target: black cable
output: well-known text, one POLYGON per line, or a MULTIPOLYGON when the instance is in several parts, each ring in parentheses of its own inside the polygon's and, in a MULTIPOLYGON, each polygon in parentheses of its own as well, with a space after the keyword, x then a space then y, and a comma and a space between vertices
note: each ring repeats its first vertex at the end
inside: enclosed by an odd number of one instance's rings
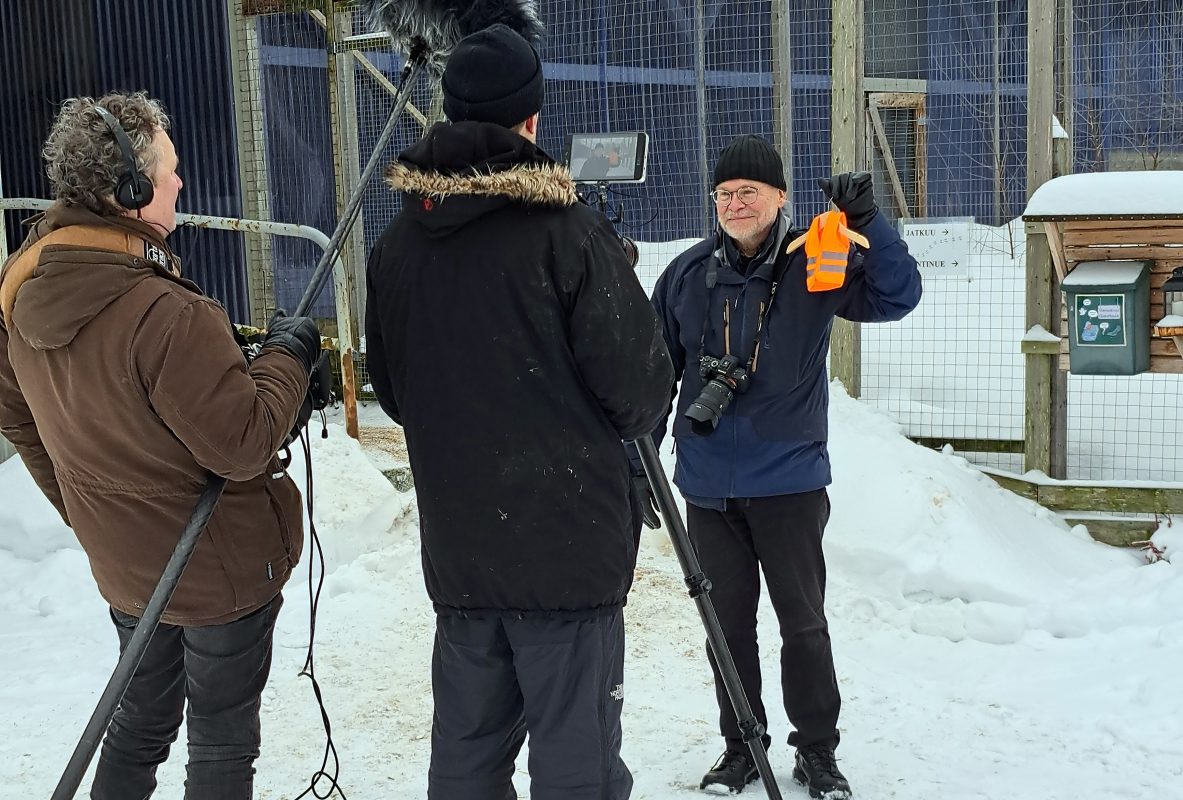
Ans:
POLYGON ((189 221, 178 224, 174 234, 178 236, 178 246, 170 248, 176 253, 183 252, 184 256, 183 264, 196 264, 200 263, 197 257, 199 250, 198 245, 202 238, 200 234, 207 229, 194 222, 189 221), (192 232, 187 236, 179 236, 185 228, 192 232))
MULTIPOLYGON (((607 193, 638 200, 643 204, 651 200, 643 194, 628 192, 608 186, 607 193)), ((640 225, 639 228, 644 228, 656 220, 660 213, 660 209, 654 204, 653 206, 654 210, 651 216, 640 225)), ((618 217, 623 218, 622 205, 618 209, 618 217)))
MULTIPOLYGON (((325 562, 322 548, 313 519, 313 475, 309 435, 306 427, 299 437, 305 457, 307 486, 306 501, 309 518, 309 527, 313 548, 309 561, 308 584, 310 603, 309 643, 305 663, 299 674, 310 679, 320 712, 326 736, 326 745, 321 767, 313 774, 309 786, 294 800, 300 800, 310 794, 321 800, 331 797, 335 791, 345 800, 346 796, 337 780, 340 772, 340 762, 331 732, 331 723, 324 703, 321 689, 315 675, 314 650, 317 611, 325 574, 325 562), (313 582, 313 571, 319 560, 320 572, 314 589, 313 582), (323 795, 318 785, 322 779, 329 781, 327 789, 323 795), (331 758, 332 765, 330 774, 328 766, 331 758)), ((322 437, 327 435, 326 419, 322 410, 322 437)))

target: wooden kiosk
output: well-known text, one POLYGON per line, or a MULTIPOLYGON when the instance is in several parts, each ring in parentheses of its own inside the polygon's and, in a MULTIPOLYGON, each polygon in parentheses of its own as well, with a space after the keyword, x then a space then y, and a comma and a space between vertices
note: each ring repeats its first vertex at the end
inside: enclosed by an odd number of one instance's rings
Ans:
MULTIPOLYGON (((1141 371, 1183 374, 1183 325, 1177 310, 1183 310, 1183 294, 1165 298, 1163 289, 1177 269, 1174 285, 1183 284, 1183 171, 1146 171, 1064 175, 1045 182, 1033 193, 1023 216, 1029 234, 1045 232, 1054 270, 1054 287, 1033 282, 1029 271, 1027 294, 1051 289, 1059 298, 1050 301, 1060 306, 1059 330, 1048 332, 1028 331, 1021 346, 1029 362, 1045 359, 1059 368, 1027 372, 1055 381, 1071 370, 1070 324, 1067 305, 1061 292, 1065 279, 1081 264, 1088 262, 1145 262, 1149 267, 1148 312, 1139 315, 1149 329, 1149 367, 1141 371), (1170 299, 1180 303, 1172 309, 1170 299)), ((1070 523, 1085 523, 1094 539, 1116 545, 1130 545, 1148 537, 1158 527, 1160 515, 1183 515, 1183 490, 1176 483, 1121 481, 1111 485, 1096 481, 1064 481, 992 474, 998 483, 1061 514, 1070 523), (1126 517, 1128 513, 1155 514, 1156 519, 1126 517)), ((1045 386, 1034 393, 1046 406, 1028 408, 1028 415, 1039 414, 1051 426, 1065 426, 1066 396, 1045 386)), ((1066 436, 1060 436, 1057 447, 1067 448, 1066 436)))
MULTIPOLYGON (((1044 225, 1059 283, 1081 262, 1138 260, 1150 263, 1150 309, 1151 331, 1149 372, 1183 373, 1183 353, 1176 344, 1176 336, 1183 340, 1183 328, 1160 328, 1156 323, 1171 315, 1169 308, 1165 308, 1162 288, 1175 270, 1183 267, 1183 171, 1151 171, 1078 174, 1063 176, 1044 183, 1031 198, 1023 217, 1026 222, 1044 225)), ((1060 369, 1070 371, 1070 363, 1066 304, 1061 303, 1060 369)))

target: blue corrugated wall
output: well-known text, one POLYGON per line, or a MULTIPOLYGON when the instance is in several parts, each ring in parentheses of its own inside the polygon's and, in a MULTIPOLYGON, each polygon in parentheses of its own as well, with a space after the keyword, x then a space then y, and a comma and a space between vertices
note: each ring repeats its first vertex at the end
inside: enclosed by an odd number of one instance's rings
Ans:
MULTIPOLYGON (((49 197, 39 150, 62 98, 79 95, 97 96, 109 90, 145 90, 162 101, 174 122, 173 136, 181 162, 180 173, 185 183, 177 208, 183 212, 235 217, 241 215, 226 30, 226 12, 224 0, 186 0, 182 2, 157 2, 150 0, 4 0, 0 46, 0 170, 5 196, 49 197)), ((225 304, 236 322, 248 319, 242 236, 231 232, 181 229, 169 241, 185 261, 187 274, 225 304)), ((10 230, 10 247, 16 244, 18 231, 10 230)), ((10 224, 22 215, 9 214, 10 224)))

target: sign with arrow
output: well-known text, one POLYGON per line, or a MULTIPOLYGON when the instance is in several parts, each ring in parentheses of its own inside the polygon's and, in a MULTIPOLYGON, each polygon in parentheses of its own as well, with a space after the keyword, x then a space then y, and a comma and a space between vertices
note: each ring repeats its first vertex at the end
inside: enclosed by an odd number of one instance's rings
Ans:
POLYGON ((917 260, 921 274, 924 278, 937 277, 968 277, 973 217, 952 217, 947 218, 925 218, 900 220, 898 226, 900 234, 908 246, 910 254, 917 260))

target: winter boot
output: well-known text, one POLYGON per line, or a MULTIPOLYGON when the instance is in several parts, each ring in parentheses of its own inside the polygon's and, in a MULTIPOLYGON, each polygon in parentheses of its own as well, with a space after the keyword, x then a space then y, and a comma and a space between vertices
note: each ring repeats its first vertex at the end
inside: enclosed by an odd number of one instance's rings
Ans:
POLYGON ((758 776, 757 768, 749 752, 728 749, 723 753, 711 770, 705 774, 699 788, 714 793, 727 793, 736 794, 742 791, 746 785, 754 781, 758 776))
POLYGON ((835 752, 832 745, 821 743, 797 749, 793 778, 808 789, 811 797, 820 800, 848 800, 852 795, 849 783, 837 767, 835 752))

